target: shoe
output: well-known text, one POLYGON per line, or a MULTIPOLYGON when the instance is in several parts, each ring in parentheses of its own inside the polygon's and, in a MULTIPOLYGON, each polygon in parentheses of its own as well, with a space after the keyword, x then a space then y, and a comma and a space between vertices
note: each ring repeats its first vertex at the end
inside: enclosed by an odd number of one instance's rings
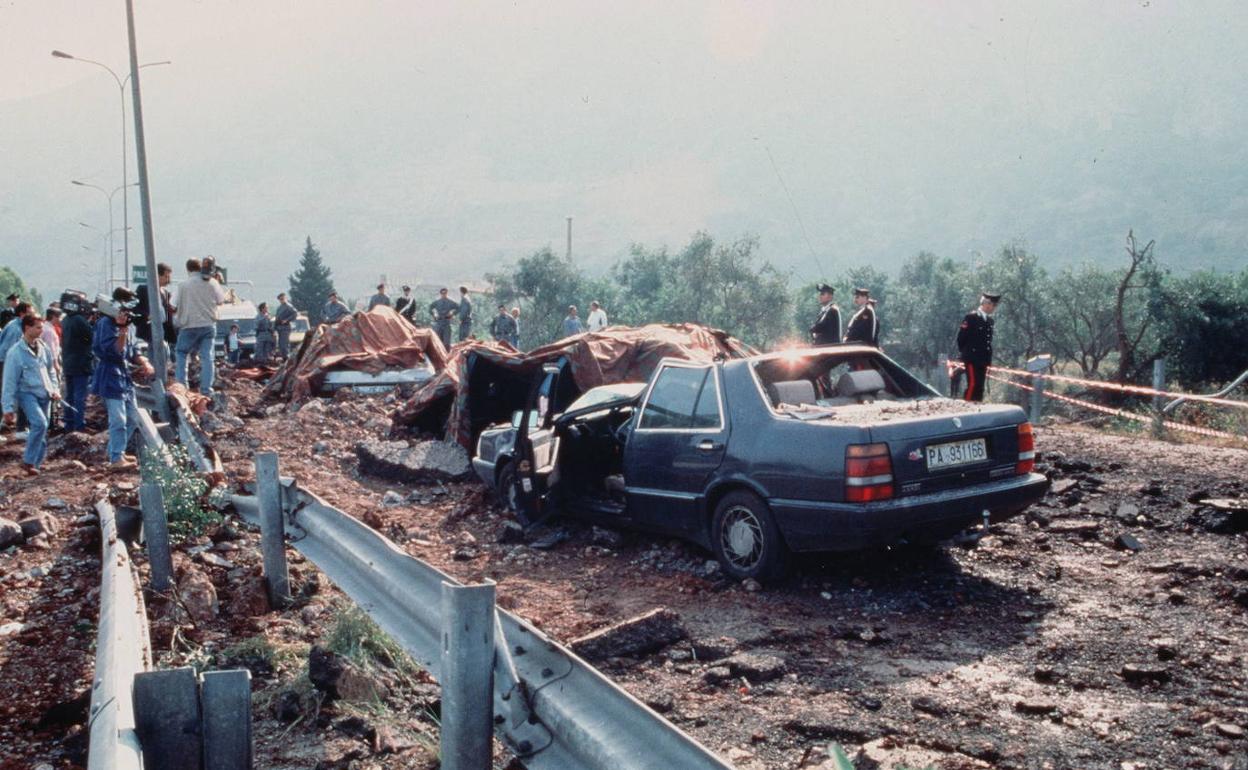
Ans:
POLYGON ((40 470, 29 464, 23 463, 22 462, 21 467, 24 474, 29 477, 34 477, 40 475, 40 470))
POLYGON ((136 469, 137 463, 124 457, 120 460, 109 463, 109 470, 117 472, 136 469))

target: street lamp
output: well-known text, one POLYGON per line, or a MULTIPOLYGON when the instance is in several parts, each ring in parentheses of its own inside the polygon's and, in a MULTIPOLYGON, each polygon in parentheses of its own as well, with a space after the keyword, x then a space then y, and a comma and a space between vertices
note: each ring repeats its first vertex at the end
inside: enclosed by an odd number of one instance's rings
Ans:
MULTIPOLYGON (((102 193, 108 201, 109 215, 109 230, 108 234, 109 248, 109 256, 107 265, 108 273, 108 283, 111 285, 115 276, 114 259, 113 255, 116 251, 113 240, 113 235, 116 231, 113 216, 113 197, 117 192, 129 187, 137 186, 137 183, 119 186, 110 192, 97 185, 77 180, 71 180, 71 184, 78 186, 94 189, 102 193)), ((128 237, 129 226, 123 228, 123 238, 128 237)), ((123 277, 123 284, 128 282, 128 259, 127 261, 127 272, 123 277)))
MULTIPOLYGON (((55 58, 73 60, 91 64, 100 67, 109 73, 117 83, 121 100, 122 148, 123 172, 123 181, 121 189, 131 186, 127 184, 128 176, 125 88, 132 75, 128 74, 123 78, 119 77, 113 69, 100 62, 80 57, 58 50, 52 50, 51 55, 55 58)), ((123 195, 123 234, 125 279, 127 282, 130 271, 128 243, 128 196, 123 195)), ((169 60, 140 64, 139 68, 172 64, 169 60)), ((110 267, 110 279, 112 278, 110 267)))

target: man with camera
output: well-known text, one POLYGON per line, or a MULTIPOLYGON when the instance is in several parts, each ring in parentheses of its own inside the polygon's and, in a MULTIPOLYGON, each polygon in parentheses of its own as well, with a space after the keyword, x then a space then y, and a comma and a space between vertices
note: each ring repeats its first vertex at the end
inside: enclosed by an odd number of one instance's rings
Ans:
POLYGON ((189 359, 192 353, 198 352, 201 370, 199 393, 211 399, 215 373, 214 352, 218 307, 226 301, 226 293, 216 277, 218 272, 213 257, 209 256, 200 261, 193 259, 187 261, 188 278, 178 285, 173 302, 175 309, 174 323, 178 330, 176 350, 175 380, 187 386, 189 359))
POLYGON ((28 433, 21 468, 27 476, 39 476, 39 468, 46 456, 51 403, 61 399, 55 364, 51 351, 41 340, 44 321, 37 313, 29 313, 10 322, 21 326, 21 338, 7 353, 1 397, 4 423, 9 426, 16 422, 16 413, 19 407, 28 424, 28 433))
MULTIPOLYGON (((131 313, 137 303, 134 294, 123 286, 114 290, 111 303, 106 301, 98 303, 101 316, 96 323, 92 348, 98 362, 92 381, 92 391, 102 399, 108 415, 108 455, 111 468, 117 470, 133 469, 137 464, 134 457, 125 453, 126 446, 138 423, 138 410, 131 368, 142 378, 146 379, 154 374, 154 369, 146 359, 138 354, 130 332, 132 318, 131 313)), ((207 358, 211 361, 211 351, 207 358)))
POLYGON ((66 316, 62 326, 62 364, 65 386, 65 431, 84 431, 87 394, 93 369, 92 338, 92 327, 89 318, 94 311, 85 294, 74 290, 67 290, 61 296, 61 306, 66 316))

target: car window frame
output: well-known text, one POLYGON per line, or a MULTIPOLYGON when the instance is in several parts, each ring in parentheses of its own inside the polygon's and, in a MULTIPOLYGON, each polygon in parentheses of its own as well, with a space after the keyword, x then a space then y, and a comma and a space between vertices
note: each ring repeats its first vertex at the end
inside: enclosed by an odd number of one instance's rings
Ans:
MULTIPOLYGON (((720 367, 716 364, 703 364, 692 362, 671 362, 660 364, 652 379, 634 419, 635 423, 631 433, 680 433, 685 434, 722 432, 725 428, 725 413, 723 401, 723 392, 720 374, 720 367), (718 423, 715 427, 672 428, 667 427, 649 428, 642 427, 642 421, 654 391, 663 372, 668 369, 709 369, 714 378, 718 423)), ((694 406, 694 415, 698 404, 696 400, 694 406)), ((700 397, 705 394, 705 383, 700 397)))

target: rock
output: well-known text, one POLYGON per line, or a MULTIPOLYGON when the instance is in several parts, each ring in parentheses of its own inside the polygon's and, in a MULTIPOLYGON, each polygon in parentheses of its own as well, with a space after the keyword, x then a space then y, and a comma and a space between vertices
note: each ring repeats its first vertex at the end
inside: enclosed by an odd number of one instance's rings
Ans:
POLYGON ((1048 528, 1049 533, 1076 535, 1085 539, 1095 537, 1100 530, 1100 523, 1094 519, 1073 519, 1057 520, 1052 522, 1048 528))
POLYGON ((565 529, 558 528, 548 532, 529 543, 529 547, 538 550, 549 550, 568 539, 569 535, 565 529))
POLYGON ((1073 479, 1058 479, 1053 481, 1049 491, 1051 494, 1059 496, 1064 494, 1074 488, 1078 485, 1078 481, 1073 479))
POLYGON ((675 702, 674 698, 670 693, 664 692, 659 692, 645 699, 644 703, 659 714, 666 714, 672 711, 675 706, 675 702))
POLYGON ((811 739, 831 739, 842 743, 863 744, 876 737, 880 731, 876 726, 864 721, 861 716, 842 716, 823 709, 807 709, 799 712, 783 723, 785 729, 811 739))
POLYGON ((678 614, 666 608, 660 607, 643 614, 599 630, 574 640, 569 645, 574 652, 589 661, 598 661, 610 657, 644 654, 655 651, 687 637, 687 633, 678 614))
POLYGON ((296 690, 287 689, 280 691, 272 703, 272 711, 274 718, 283 723, 292 723, 301 716, 303 711, 301 696, 296 690))
POLYGON ((441 441, 422 441, 410 447, 403 441, 387 441, 371 439, 357 444, 355 448, 361 473, 385 479, 424 483, 463 480, 471 473, 471 466, 467 452, 458 444, 441 441))
POLYGON ((50 573, 50 569, 45 566, 41 565, 33 568, 28 573, 31 578, 40 578, 45 577, 50 573))
POLYGON ((314 443, 312 450, 314 454, 323 454, 329 451, 331 447, 328 441, 321 440, 314 443))
POLYGON ((1178 644, 1176 640, 1169 638, 1160 638, 1153 642, 1155 650, 1158 660, 1167 661, 1175 659, 1178 653, 1178 644))
POLYGON ((0 625, 0 637, 15 635, 20 633, 27 627, 23 623, 14 621, 0 625))
POLYGON ((298 412, 301 417, 305 415, 310 417, 319 416, 323 416, 327 410, 325 403, 319 399, 313 398, 303 404, 298 408, 298 412))
POLYGON ((219 603, 215 587, 204 572, 193 566, 187 566, 178 585, 178 596, 182 605, 195 622, 207 622, 216 617, 219 611, 219 603))
POLYGON ((333 697, 337 697, 336 683, 344 668, 344 661, 335 653, 319 645, 315 645, 309 650, 308 669, 308 677, 315 688, 333 697))
POLYGON ((624 542, 624 536, 617 531, 597 526, 593 526, 591 532, 591 541, 593 544, 612 549, 618 549, 624 542))
POLYGON ((28 518, 23 519, 18 522, 25 539, 29 540, 41 535, 55 535, 59 530, 59 523, 55 517, 49 514, 39 514, 28 518))
POLYGON ((505 520, 496 537, 496 542, 500 544, 513 544, 523 542, 524 538, 524 528, 517 522, 510 520, 505 520))
POLYGON ((758 581, 751 578, 748 578, 742 581, 742 586, 746 592, 753 593, 761 591, 762 587, 758 581))
POLYGON ((204 552, 199 555, 200 560, 204 563, 210 566, 226 569, 232 569, 235 567, 234 563, 212 552, 204 552))
POLYGON ((736 654, 724 661, 734 676, 742 676, 752 683, 769 681, 780 678, 786 672, 786 664, 783 658, 777 656, 750 652, 736 654))
POLYGON ((934 716, 941 717, 947 716, 949 712, 948 708, 927 696, 920 696, 911 700, 911 706, 917 711, 925 712, 934 716))
POLYGON ((1124 664, 1120 673, 1127 682, 1138 684, 1145 683, 1163 683, 1170 680, 1171 675, 1167 667, 1151 663, 1133 664, 1124 664))
POLYGON ((753 752, 737 747, 730 747, 726 753, 727 760, 735 765, 754 758, 753 752))
POLYGON ((1047 700, 1035 699, 1024 699, 1016 702, 1015 706, 1015 710, 1024 714, 1041 715, 1053 713, 1057 710, 1057 705, 1053 702, 1047 700))
POLYGON ((236 617, 257 617, 268 613, 271 609, 268 597, 267 587, 264 578, 258 575, 252 575, 240 582, 233 588, 229 602, 230 614, 236 617))
POLYGON ((865 695, 859 695, 855 700, 856 703, 863 708, 869 711, 879 711, 883 706, 883 702, 877 698, 865 695))
POLYGON ((1135 523, 1140 513, 1140 509, 1138 505, 1128 502, 1123 502, 1117 508, 1115 512, 1115 517, 1126 523, 1135 523))
POLYGON ((406 498, 397 492, 392 490, 387 490, 383 496, 381 503, 384 506, 389 507, 400 506, 406 504, 406 498))
POLYGON ((63 500, 56 497, 52 497, 46 500, 43 507, 52 510, 66 510, 70 506, 63 500))
POLYGON ((18 523, 6 518, 0 518, 0 549, 6 548, 13 545, 21 545, 24 541, 23 529, 18 523))
POLYGON ((385 725, 377 725, 370 738, 371 751, 376 755, 382 755, 396 753, 400 753, 416 746, 414 742, 403 740, 395 736, 391 728, 385 725))
POLYGON ((98 517, 94 514, 85 514, 74 519, 73 524, 76 526, 93 526, 98 524, 98 517))
POLYGON ((726 666, 715 666, 706 670, 703 675, 703 680, 710 684, 719 684, 732 678, 732 671, 726 666))
POLYGON ((738 640, 730 637, 723 636, 715 638, 704 638, 692 640, 691 645, 694 655, 698 661, 711 661, 720 660, 733 654, 739 645, 738 640))
POLYGON ((1121 533, 1115 540, 1115 546, 1123 550, 1127 550, 1133 552, 1140 552, 1143 548, 1142 544, 1133 536, 1126 533, 1121 533))
POLYGON ((343 700, 352 702, 369 703, 384 700, 389 694, 384 684, 378 679, 354 664, 344 660, 342 671, 335 682, 337 696, 343 700))
POLYGON ((1243 728, 1238 725, 1229 723, 1216 723, 1214 726, 1219 735, 1228 738, 1238 740, 1244 738, 1245 732, 1243 728))

